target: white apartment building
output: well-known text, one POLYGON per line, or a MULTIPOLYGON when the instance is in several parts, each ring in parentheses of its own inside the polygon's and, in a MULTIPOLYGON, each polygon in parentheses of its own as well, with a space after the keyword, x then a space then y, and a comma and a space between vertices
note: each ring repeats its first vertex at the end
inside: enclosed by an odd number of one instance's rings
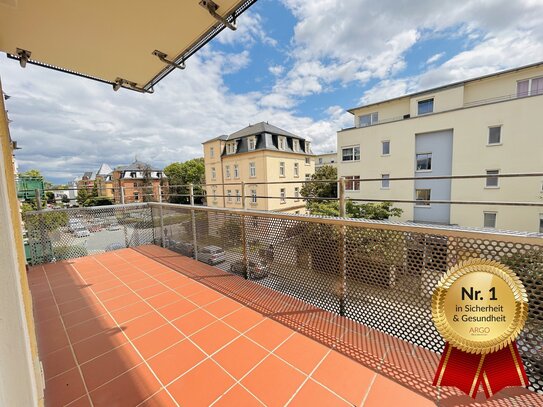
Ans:
POLYGON ((337 152, 328 152, 330 153, 319 154, 315 156, 315 170, 316 170, 326 165, 332 166, 333 167, 337 167, 337 163, 338 161, 337 156, 337 152))
POLYGON ((357 199, 398 200, 418 201, 414 203, 394 203, 404 211, 400 220, 409 221, 537 232, 543 233, 543 206, 527 207, 483 204, 469 205, 428 203, 427 201, 528 202, 543 202, 543 177, 497 178, 496 174, 543 173, 543 121, 540 116, 543 111, 543 62, 399 97, 351 109, 356 127, 337 132, 338 175, 346 178, 346 196, 357 199), (437 180, 421 179, 429 176, 482 174, 488 177, 479 179, 437 180), (413 177, 421 180, 389 181, 398 177, 413 177), (359 182, 361 178, 379 180, 359 182))

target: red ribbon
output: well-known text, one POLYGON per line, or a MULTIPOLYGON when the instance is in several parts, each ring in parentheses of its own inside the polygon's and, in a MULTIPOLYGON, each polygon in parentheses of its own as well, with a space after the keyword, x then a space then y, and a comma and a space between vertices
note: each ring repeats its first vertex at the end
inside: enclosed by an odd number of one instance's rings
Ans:
POLYGON ((460 350, 446 343, 433 383, 434 386, 452 386, 456 387, 474 399, 482 382, 486 398, 491 397, 507 386, 528 386, 528 380, 515 341, 501 350, 485 355, 468 353, 460 350))

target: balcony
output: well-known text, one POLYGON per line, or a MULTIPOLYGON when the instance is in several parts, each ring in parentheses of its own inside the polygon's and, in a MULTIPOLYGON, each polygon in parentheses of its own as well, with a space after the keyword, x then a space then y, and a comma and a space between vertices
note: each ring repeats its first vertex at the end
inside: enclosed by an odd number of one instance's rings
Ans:
POLYGON ((32 264, 28 273, 33 298, 40 356, 44 367, 46 405, 143 406, 194 405, 399 405, 405 406, 472 405, 472 400, 451 388, 436 389, 430 385, 444 344, 431 323, 430 296, 433 286, 448 266, 468 255, 499 259, 522 254, 515 267, 527 289, 532 312, 518 344, 530 381, 530 389, 506 389, 492 399, 493 406, 542 405, 541 329, 542 319, 540 281, 534 279, 534 256, 541 252, 542 239, 526 234, 440 228, 397 223, 360 221, 272 213, 150 203, 27 213, 25 217, 32 264), (224 248, 224 258, 215 267, 204 263, 206 245, 224 248), (76 221, 97 226, 89 237, 76 237, 68 226, 76 221), (266 263, 264 274, 235 268, 243 260, 250 264, 266 263))

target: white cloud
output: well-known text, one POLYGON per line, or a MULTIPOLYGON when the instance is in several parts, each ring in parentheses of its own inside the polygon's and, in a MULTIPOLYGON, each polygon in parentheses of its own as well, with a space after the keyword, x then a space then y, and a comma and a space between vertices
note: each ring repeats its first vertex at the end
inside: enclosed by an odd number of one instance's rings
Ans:
POLYGON ((440 52, 442 53, 437 53, 433 55, 429 58, 427 59, 426 64, 430 65, 438 61, 444 57, 445 56, 445 52, 440 52))
POLYGON ((237 19, 237 29, 233 31, 229 29, 224 29, 217 37, 218 42, 229 45, 238 44, 242 44, 249 47, 258 41, 266 45, 274 47, 277 46, 277 41, 268 35, 263 28, 263 19, 261 15, 250 10, 248 10, 237 19))

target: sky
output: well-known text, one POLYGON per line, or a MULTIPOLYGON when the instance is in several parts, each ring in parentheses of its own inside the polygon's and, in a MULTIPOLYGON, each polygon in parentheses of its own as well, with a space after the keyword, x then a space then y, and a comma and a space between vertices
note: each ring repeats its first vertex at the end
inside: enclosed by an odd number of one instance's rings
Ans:
POLYGON ((110 86, 30 65, 21 70, 17 61, 0 58, 0 75, 5 93, 12 97, 6 101, 12 137, 22 149, 16 152, 20 172, 36 167, 53 183, 64 183, 87 171, 96 171, 103 161, 113 167, 139 159, 158 167, 203 156, 201 142, 223 134, 230 134, 250 124, 265 121, 311 140, 315 154, 336 151, 336 131, 354 126, 354 117, 345 110, 364 104, 543 60, 543 0, 416 0, 259 0, 237 20, 238 31, 225 30, 187 61, 186 70, 175 70, 156 86, 152 95, 122 90, 114 93, 110 86))

